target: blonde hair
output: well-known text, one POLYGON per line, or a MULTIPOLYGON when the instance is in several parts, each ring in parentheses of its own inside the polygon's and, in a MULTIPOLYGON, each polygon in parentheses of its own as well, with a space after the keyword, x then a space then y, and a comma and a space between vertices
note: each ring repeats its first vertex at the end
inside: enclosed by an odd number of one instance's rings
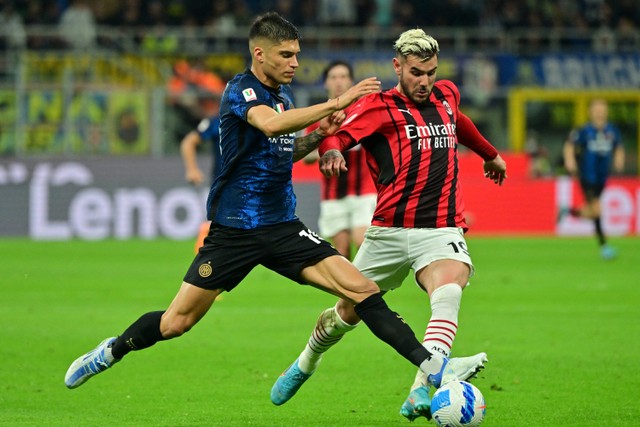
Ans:
POLYGON ((406 31, 401 34, 394 44, 394 48, 398 55, 405 57, 413 55, 419 58, 424 62, 439 54, 439 46, 437 41, 432 36, 428 35, 421 29, 412 29, 406 31))

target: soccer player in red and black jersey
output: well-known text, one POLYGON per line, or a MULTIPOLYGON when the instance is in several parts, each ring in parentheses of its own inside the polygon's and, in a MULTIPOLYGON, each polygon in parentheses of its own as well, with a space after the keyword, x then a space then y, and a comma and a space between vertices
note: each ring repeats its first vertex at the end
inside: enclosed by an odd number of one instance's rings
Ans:
MULTIPOLYGON (((359 249, 364 239, 364 234, 370 223, 376 206, 377 192, 368 167, 364 150, 359 145, 344 153, 345 158, 350 167, 350 172, 341 174, 337 177, 323 177, 321 185, 321 191, 320 214, 318 223, 320 235, 331 240, 335 248, 347 258, 351 259, 351 244, 359 249)), ((330 99, 338 97, 353 85, 353 73, 351 65, 347 62, 340 60, 333 60, 323 71, 324 86, 330 99)), ((306 163, 314 163, 319 159, 318 150, 314 151, 304 158, 306 163)), ((318 127, 317 123, 306 128, 306 133, 310 133, 318 127)), ((344 110, 346 114, 350 111, 350 107, 344 110)))
MULTIPOLYGON (((372 175, 376 183, 378 194, 377 206, 369 229, 353 262, 364 275, 377 283, 383 292, 399 287, 412 269, 417 283, 430 297, 431 315, 422 344, 430 351, 449 356, 458 326, 458 315, 462 292, 474 270, 464 235, 467 228, 458 174, 457 146, 461 142, 484 159, 484 176, 501 185, 506 177, 506 164, 495 149, 478 131, 472 121, 459 110, 460 94, 454 83, 445 80, 436 82, 439 47, 436 40, 419 29, 412 29, 401 34, 395 44, 396 55, 392 62, 399 81, 395 88, 361 98, 350 110, 339 131, 324 140, 320 146, 320 168, 326 176, 339 175, 348 169, 341 152, 359 144, 365 150, 372 175)), ((302 384, 316 369, 323 353, 359 322, 351 303, 341 299, 336 305, 322 313, 305 348, 293 365, 301 374, 293 381, 286 372, 274 385, 274 389, 289 385, 288 398, 292 397, 302 384)), ((424 375, 418 374, 407 399, 401 409, 401 414, 411 420, 424 416, 430 418, 430 390, 424 375)))

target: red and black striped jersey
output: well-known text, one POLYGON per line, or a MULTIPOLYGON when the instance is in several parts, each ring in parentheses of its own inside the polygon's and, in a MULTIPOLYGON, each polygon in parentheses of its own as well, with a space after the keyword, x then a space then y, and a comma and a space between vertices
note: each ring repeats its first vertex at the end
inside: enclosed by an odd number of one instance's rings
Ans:
POLYGON ((427 228, 454 227, 467 228, 464 216, 464 205, 458 178, 457 138, 456 129, 459 116, 459 91, 451 81, 443 80, 436 82, 427 103, 417 107, 410 99, 393 89, 363 97, 352 108, 340 130, 333 136, 326 138, 320 146, 320 155, 331 149, 345 150, 359 143, 366 150, 367 161, 378 192, 377 207, 371 224, 381 226, 427 228))
MULTIPOLYGON (((347 196, 357 196, 371 194, 376 194, 377 190, 371 175, 364 150, 358 145, 343 154, 349 171, 337 177, 322 177, 321 192, 321 200, 332 200, 341 199, 347 196)), ((310 126, 305 130, 307 134, 319 127, 317 123, 310 126)))

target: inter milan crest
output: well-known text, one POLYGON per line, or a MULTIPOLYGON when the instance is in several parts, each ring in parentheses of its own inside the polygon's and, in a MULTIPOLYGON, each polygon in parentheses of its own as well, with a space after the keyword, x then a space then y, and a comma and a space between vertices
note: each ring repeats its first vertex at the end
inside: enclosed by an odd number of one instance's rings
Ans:
POLYGON ((209 277, 212 273, 212 268, 210 264, 209 263, 205 263, 205 264, 200 265, 198 269, 198 272, 201 277, 209 277))

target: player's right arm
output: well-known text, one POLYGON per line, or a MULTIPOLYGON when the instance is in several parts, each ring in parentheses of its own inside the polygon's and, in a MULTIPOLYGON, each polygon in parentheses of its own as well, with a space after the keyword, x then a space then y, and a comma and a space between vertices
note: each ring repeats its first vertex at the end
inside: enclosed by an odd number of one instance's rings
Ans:
POLYGON ((565 168, 568 173, 574 177, 577 173, 577 167, 575 147, 575 143, 574 141, 577 135, 577 133, 574 129, 571 133, 569 137, 565 142, 563 148, 563 159, 565 168))
POLYGON ((191 131, 183 138, 180 144, 180 151, 185 167, 185 178, 190 184, 198 185, 204 182, 204 176, 197 163, 197 146, 201 144, 202 140, 199 133, 196 131, 191 131))
POLYGON ((290 109, 279 114, 273 109, 266 105, 261 104, 251 107, 247 113, 247 119, 248 123, 262 132, 269 137, 282 135, 287 133, 296 132, 308 126, 337 111, 344 109, 361 97, 372 93, 379 92, 381 84, 374 76, 363 80, 352 87, 339 97, 331 99, 325 102, 307 107, 301 108, 290 109))
POLYGON ((320 145, 318 151, 320 156, 319 163, 319 170, 327 177, 338 176, 343 172, 347 172, 347 166, 342 152, 349 150, 365 138, 375 133, 385 122, 386 113, 381 114, 387 106, 377 99, 378 95, 368 97, 355 105, 353 108, 349 109, 349 114, 341 128, 334 134, 325 138, 320 145))
POLYGON ((355 145, 355 141, 347 132, 340 132, 335 135, 329 137, 324 140, 319 150, 320 157, 319 162, 320 171, 327 177, 338 176, 343 172, 347 172, 348 170, 342 151, 344 151, 355 145))

